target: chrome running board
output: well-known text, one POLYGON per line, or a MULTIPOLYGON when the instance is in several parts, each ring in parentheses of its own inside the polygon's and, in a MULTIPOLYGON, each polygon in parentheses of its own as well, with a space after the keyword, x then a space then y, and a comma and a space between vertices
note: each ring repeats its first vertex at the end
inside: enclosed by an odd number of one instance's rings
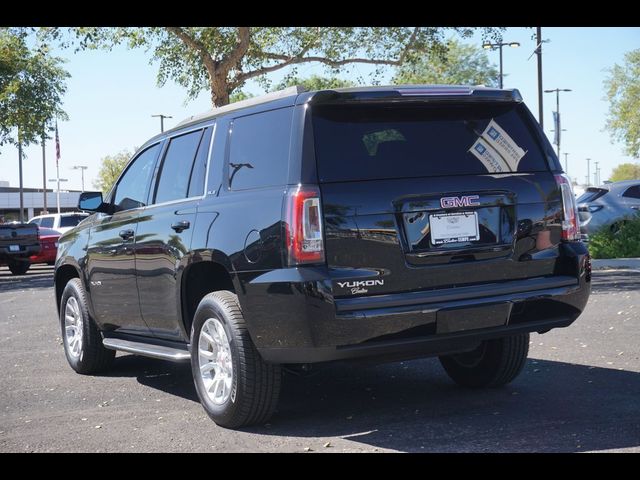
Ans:
POLYGON ((164 360, 175 362, 190 362, 190 355, 188 351, 180 349, 169 347, 150 344, 136 342, 114 338, 103 338, 103 344, 106 348, 164 360))

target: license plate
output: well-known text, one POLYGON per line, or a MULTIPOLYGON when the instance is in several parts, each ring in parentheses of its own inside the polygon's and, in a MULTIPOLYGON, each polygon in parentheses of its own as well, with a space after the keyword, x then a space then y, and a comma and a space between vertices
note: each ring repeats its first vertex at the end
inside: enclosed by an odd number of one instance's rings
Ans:
POLYGON ((439 245, 451 243, 477 241, 479 237, 478 217, 476 212, 459 212, 457 213, 435 214, 429 216, 430 220, 431 240, 434 245, 439 245))
POLYGON ((9 247, 9 251, 12 252, 16 252, 20 251, 20 249, 19 245, 10 245, 9 247))

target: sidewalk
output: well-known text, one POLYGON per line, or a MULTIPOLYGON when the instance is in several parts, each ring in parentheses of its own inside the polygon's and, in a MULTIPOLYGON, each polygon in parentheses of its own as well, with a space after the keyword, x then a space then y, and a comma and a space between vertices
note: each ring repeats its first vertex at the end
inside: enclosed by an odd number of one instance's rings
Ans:
POLYGON ((640 269, 640 258, 617 258, 615 259, 592 259, 592 270, 617 269, 640 269))

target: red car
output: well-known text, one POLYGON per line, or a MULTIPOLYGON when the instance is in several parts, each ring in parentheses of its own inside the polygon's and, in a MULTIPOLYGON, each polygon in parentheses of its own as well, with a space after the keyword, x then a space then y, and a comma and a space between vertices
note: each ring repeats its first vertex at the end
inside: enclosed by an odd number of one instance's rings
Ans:
POLYGON ((57 254, 58 240, 61 234, 55 230, 47 228, 38 227, 39 231, 40 247, 40 252, 29 257, 30 264, 40 264, 45 263, 51 265, 55 264, 56 254, 57 254))

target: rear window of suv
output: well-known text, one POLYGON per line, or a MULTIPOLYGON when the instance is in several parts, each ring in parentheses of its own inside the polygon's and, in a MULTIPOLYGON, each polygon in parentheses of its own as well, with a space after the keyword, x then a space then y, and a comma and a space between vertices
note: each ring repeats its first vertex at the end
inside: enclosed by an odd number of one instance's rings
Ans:
POLYGON ((428 176, 479 174, 495 174, 503 172, 536 172, 550 170, 541 147, 529 126, 523 104, 468 104, 441 105, 318 105, 313 108, 314 141, 320 182, 367 180, 428 176))

